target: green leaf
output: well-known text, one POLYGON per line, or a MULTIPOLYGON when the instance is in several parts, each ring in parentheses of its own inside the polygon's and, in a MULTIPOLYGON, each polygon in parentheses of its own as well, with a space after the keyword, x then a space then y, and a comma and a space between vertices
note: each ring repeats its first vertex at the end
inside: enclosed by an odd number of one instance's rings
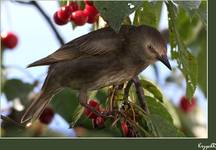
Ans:
POLYGON ((202 1, 200 6, 198 10, 197 9, 197 13, 201 20, 205 26, 206 29, 207 23, 207 2, 206 1, 202 1))
POLYGON ((158 115, 160 116, 169 122, 173 123, 173 120, 171 116, 163 104, 159 102, 155 99, 151 97, 147 96, 145 96, 146 102, 147 100, 147 105, 149 109, 151 115, 158 115))
POLYGON ((106 106, 106 101, 108 96, 107 91, 106 89, 101 89, 97 91, 94 97, 94 98, 100 102, 100 104, 103 104, 101 105, 106 106))
POLYGON ((207 5, 206 3, 208 2, 204 1, 196 0, 198 1, 175 1, 175 4, 176 2, 179 6, 181 8, 185 9, 190 16, 194 16, 195 15, 199 16, 205 27, 207 26, 207 5))
POLYGON ((167 109, 162 103, 158 102, 155 98, 147 96, 145 96, 145 97, 147 104, 150 113, 148 114, 143 113, 139 108, 139 106, 134 105, 137 111, 139 110, 140 119, 138 120, 140 127, 140 129, 144 129, 139 131, 142 133, 143 131, 143 134, 141 135, 148 136, 174 136, 182 136, 178 130, 175 126, 173 122, 173 118, 172 117, 169 113, 167 109))
POLYGON ((66 121, 70 123, 72 120, 72 116, 78 105, 79 104, 78 99, 75 92, 69 89, 65 89, 59 93, 55 96, 54 97, 52 101, 52 105, 55 111, 56 112, 60 114, 66 121))
POLYGON ((20 99, 23 103, 24 105, 27 101, 27 97, 30 92, 34 89, 34 85, 33 84, 25 83, 22 81, 18 79, 12 79, 5 81, 5 83, 3 88, 3 92, 6 96, 7 100, 12 100, 16 98, 20 98, 20 99))
POLYGON ((181 7, 182 7, 187 10, 190 11, 194 9, 198 9, 201 3, 201 1, 200 0, 197 0, 193 1, 173 1, 176 3, 181 7))
POLYGON ((180 8, 179 9, 178 14, 176 18, 176 26, 178 30, 181 40, 187 45, 188 45, 192 42, 197 39, 197 37, 203 26, 202 22, 201 21, 198 16, 194 16, 192 17, 189 15, 187 13, 184 9, 180 8))
POLYGON ((99 11, 104 20, 107 21, 110 26, 117 32, 118 32, 120 28, 125 17, 129 16, 132 13, 140 6, 141 2, 139 1, 95 1, 94 3, 97 8, 99 11))
POLYGON ((171 123, 162 117, 158 115, 152 114, 154 115, 150 115, 150 117, 154 126, 156 129, 159 137, 184 137, 184 134, 179 130, 171 123))
POLYGON ((190 53, 180 37, 179 32, 176 26, 176 16, 173 3, 169 1, 169 2, 165 3, 167 4, 169 21, 169 28, 171 39, 170 37, 171 47, 172 49, 171 54, 176 56, 171 56, 177 60, 178 66, 178 67, 181 71, 185 77, 187 85, 186 90, 186 96, 190 99, 191 99, 195 91, 197 84, 197 79, 198 69, 197 62, 193 55, 190 53))
MULTIPOLYGON (((70 122, 70 127, 74 127, 72 128, 77 127, 83 127, 87 129, 93 129, 92 120, 88 118, 85 114, 82 113, 84 112, 78 114, 80 115, 76 118, 78 120, 72 120, 71 124, 70 122)), ((76 113, 74 113, 73 116, 74 116, 73 119, 74 119, 76 113)))
POLYGON ((125 17, 122 23, 122 24, 127 25, 131 25, 132 24, 129 16, 125 17))
POLYGON ((140 80, 143 87, 143 88, 153 94, 153 96, 159 100, 159 101, 163 102, 163 95, 157 86, 151 82, 143 79, 140 80))
POLYGON ((198 83, 203 92, 204 92, 205 96, 207 95, 207 60, 206 62, 207 58, 207 53, 206 36, 206 31, 204 31, 198 36, 201 37, 199 41, 196 42, 200 44, 199 47, 200 51, 197 58, 198 60, 198 83))
POLYGON ((74 128, 72 127, 77 126, 77 122, 79 121, 83 114, 84 109, 85 108, 80 105, 78 105, 76 109, 74 111, 72 117, 72 121, 70 123, 70 127, 74 128))
POLYGON ((67 1, 69 0, 59 0, 59 3, 60 7, 67 5, 67 1))
POLYGON ((157 28, 159 23, 160 19, 162 4, 164 2, 160 1, 149 2, 147 1, 143 1, 141 7, 140 6, 136 12, 135 11, 135 15, 134 19, 133 24, 137 26, 140 25, 145 25, 143 24, 147 25, 157 28))

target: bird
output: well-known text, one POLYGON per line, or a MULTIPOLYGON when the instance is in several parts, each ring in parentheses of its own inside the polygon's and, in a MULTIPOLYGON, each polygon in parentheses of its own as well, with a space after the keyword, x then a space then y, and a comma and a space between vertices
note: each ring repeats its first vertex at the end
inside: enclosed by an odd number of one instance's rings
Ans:
POLYGON ((157 61, 160 61, 171 70, 171 66, 168 60, 166 44, 160 32, 156 28, 146 25, 135 26, 133 25, 122 25, 119 32, 115 32, 111 27, 105 27, 79 37, 65 44, 53 53, 27 66, 30 67, 49 65, 47 76, 41 89, 38 96, 33 101, 25 110, 21 118, 20 122, 23 123, 27 121, 34 121, 39 118, 44 109, 50 102, 55 95, 67 87, 68 87, 79 92, 78 99, 80 104, 85 107, 91 107, 87 105, 88 97, 88 92, 112 85, 119 85, 135 77, 149 66, 157 61))

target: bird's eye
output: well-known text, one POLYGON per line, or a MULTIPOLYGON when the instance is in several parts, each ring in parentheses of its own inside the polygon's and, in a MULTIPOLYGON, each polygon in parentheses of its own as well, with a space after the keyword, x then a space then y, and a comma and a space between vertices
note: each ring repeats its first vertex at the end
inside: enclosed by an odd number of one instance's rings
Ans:
POLYGON ((148 47, 147 45, 148 49, 152 50, 153 49, 152 45, 148 45, 148 47))

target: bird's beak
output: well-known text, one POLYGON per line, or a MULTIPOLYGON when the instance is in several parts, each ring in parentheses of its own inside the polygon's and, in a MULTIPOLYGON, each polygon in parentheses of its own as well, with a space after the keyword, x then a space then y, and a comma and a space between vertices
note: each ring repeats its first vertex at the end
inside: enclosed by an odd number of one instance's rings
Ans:
POLYGON ((167 55, 163 55, 159 57, 158 56, 158 60, 159 60, 166 66, 171 70, 172 70, 171 66, 167 57, 167 55))

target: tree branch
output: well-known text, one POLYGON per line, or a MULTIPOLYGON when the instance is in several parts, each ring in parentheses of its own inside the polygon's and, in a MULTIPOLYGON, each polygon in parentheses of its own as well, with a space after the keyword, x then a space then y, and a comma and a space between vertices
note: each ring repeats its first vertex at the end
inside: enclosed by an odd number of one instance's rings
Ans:
POLYGON ((50 18, 41 7, 36 1, 27 1, 29 2, 23 1, 14 1, 21 4, 30 5, 34 6, 40 13, 45 19, 53 31, 57 39, 62 46, 64 44, 64 40, 63 39, 60 35, 52 22, 50 18))

